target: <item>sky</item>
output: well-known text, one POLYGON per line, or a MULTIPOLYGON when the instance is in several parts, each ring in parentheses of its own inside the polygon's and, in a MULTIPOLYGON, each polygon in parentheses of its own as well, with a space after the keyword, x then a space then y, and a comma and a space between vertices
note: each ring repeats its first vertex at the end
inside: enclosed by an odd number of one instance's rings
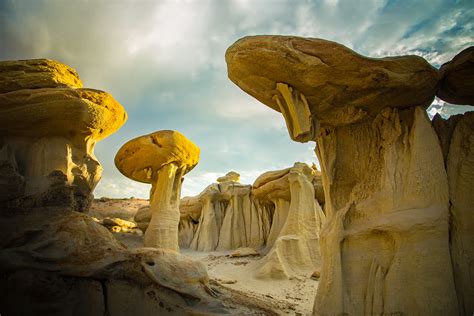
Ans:
MULTIPOLYGON (((119 131, 98 143, 95 152, 104 169, 101 181, 94 192, 96 197, 148 197, 150 186, 127 179, 117 171, 112 160, 121 145, 132 138, 159 130, 170 129, 179 131, 201 148, 200 162, 185 178, 181 196, 197 194, 218 177, 232 170, 241 173, 241 183, 252 183, 264 171, 287 168, 297 161, 317 164, 313 142, 302 144, 291 141, 282 116, 244 93, 228 79, 224 55, 227 47, 245 35, 273 34, 323 38, 341 43, 364 55, 375 57, 414 54, 425 58, 437 68, 461 50, 474 44, 474 1, 414 0, 410 1, 394 0, 327 0, 323 1, 273 0, 254 1, 246 0, 177 0, 173 1, 107 0, 0 0, 0 60, 43 58, 55 59, 77 69, 85 87, 108 91, 127 109, 129 120, 119 131)), ((453 106, 436 99, 428 110, 430 117, 439 112, 445 117, 470 110, 468 106, 453 106)))

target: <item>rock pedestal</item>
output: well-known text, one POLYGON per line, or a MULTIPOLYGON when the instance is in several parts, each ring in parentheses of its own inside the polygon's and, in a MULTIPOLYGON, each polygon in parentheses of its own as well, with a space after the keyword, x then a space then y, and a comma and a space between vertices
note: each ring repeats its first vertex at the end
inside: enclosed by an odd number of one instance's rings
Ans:
POLYGON ((466 290, 456 292, 450 253, 454 248, 449 242, 449 199, 448 178, 444 167, 443 154, 436 135, 424 110, 429 106, 434 98, 440 76, 424 59, 416 56, 391 57, 378 59, 364 57, 339 44, 325 40, 278 36, 256 36, 240 39, 228 49, 226 55, 229 78, 245 91, 284 116, 291 139, 302 142, 316 140, 316 153, 320 162, 325 198, 325 211, 327 218, 320 235, 322 263, 321 279, 315 301, 314 314, 321 315, 425 314, 436 315, 458 314, 458 299, 466 290))
POLYGON ((18 208, 49 205, 54 206, 61 206, 80 211, 86 211, 93 197, 92 192, 101 177, 102 167, 94 155, 94 147, 96 142, 108 136, 126 122, 127 115, 123 107, 107 92, 82 88, 82 83, 77 74, 72 68, 54 61, 41 59, 39 60, 9 61, 0 63, 0 144, 2 172, 2 179, 8 179, 0 190, 4 192, 0 198, 0 203, 5 206, 18 208))

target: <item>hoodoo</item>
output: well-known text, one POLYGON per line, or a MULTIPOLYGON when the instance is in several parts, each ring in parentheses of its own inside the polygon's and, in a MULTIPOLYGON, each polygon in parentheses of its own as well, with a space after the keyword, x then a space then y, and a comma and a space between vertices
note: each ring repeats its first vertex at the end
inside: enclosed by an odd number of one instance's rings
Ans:
MULTIPOLYGON (((449 190, 443 155, 438 139, 425 111, 434 98, 439 78, 438 71, 419 56, 390 57, 377 59, 364 57, 337 43, 324 40, 282 36, 254 36, 241 39, 228 48, 226 55, 229 78, 245 91, 267 105, 283 114, 291 139, 302 142, 316 140, 316 153, 321 165, 327 219, 320 236, 322 263, 321 277, 313 312, 322 315, 344 314, 365 315, 394 313, 450 315, 459 313, 457 299, 462 293, 456 293, 450 253, 454 251, 449 236, 449 190)), ((463 227, 457 234, 462 242, 463 227)), ((458 204, 456 210, 461 210, 464 204, 458 204)), ((465 270, 464 264, 459 264, 459 270, 465 270)))
POLYGON ((183 175, 190 171, 199 162, 199 148, 177 131, 164 130, 130 140, 120 148, 115 157, 115 164, 121 173, 130 178, 137 181, 152 184, 150 195, 150 204, 151 220, 145 233, 144 246, 150 247, 179 250, 178 231, 180 217, 179 206, 182 179, 183 175))
POLYGON ((94 153, 94 147, 97 142, 113 133, 125 123, 127 115, 123 107, 107 92, 91 89, 82 88, 82 84, 75 70, 63 64, 47 59, 8 61, 0 63, 0 156, 2 167, 2 177, 10 181, 1 182, 0 204, 19 208, 40 205, 62 206, 81 211, 87 210, 92 199, 92 192, 101 177, 102 168, 94 153))

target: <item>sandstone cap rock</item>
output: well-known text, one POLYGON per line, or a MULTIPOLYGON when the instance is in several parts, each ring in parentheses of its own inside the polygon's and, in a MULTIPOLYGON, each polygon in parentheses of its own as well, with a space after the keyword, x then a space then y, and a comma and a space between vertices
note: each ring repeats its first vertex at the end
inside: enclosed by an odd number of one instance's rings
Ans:
POLYGON ((365 57, 338 43, 322 39, 285 36, 248 36, 239 40, 227 49, 226 56, 229 78, 243 90, 269 107, 286 115, 275 97, 281 93, 286 102, 297 102, 300 109, 287 109, 287 111, 299 111, 308 119, 312 119, 320 123, 335 125, 347 124, 363 120, 369 116, 373 117, 385 107, 405 108, 415 106, 428 107, 434 98, 439 75, 436 69, 421 57, 413 56, 378 58, 365 57), (300 107, 308 107, 304 112, 300 107))
POLYGON ((127 115, 124 109, 109 93, 94 89, 43 88, 39 89, 26 89, 0 94, 0 134, 7 135, 33 136, 37 137, 48 136, 66 136, 72 138, 77 135, 89 135, 96 140, 103 139, 121 127, 127 119, 127 115))
POLYGON ((154 174, 166 164, 175 163, 179 166, 185 166, 185 174, 193 169, 199 160, 200 149, 182 134, 176 131, 168 130, 162 130, 130 140, 121 147, 117 153, 115 159, 115 165, 122 174, 136 181, 147 183, 152 183, 154 174))
POLYGON ((230 171, 224 176, 218 178, 217 181, 218 183, 231 182, 239 182, 240 180, 240 174, 234 171, 230 171))
POLYGON ((0 62, 0 93, 5 93, 18 90, 25 89, 52 88, 62 87, 79 88, 83 87, 82 83, 76 71, 72 68, 66 65, 56 61, 47 59, 32 59, 28 60, 20 60, 4 61, 0 62))
POLYGON ((466 105, 474 105, 474 45, 458 53, 450 62, 448 62, 442 65, 440 69, 441 78, 437 92, 437 96, 443 100, 450 103, 466 105))

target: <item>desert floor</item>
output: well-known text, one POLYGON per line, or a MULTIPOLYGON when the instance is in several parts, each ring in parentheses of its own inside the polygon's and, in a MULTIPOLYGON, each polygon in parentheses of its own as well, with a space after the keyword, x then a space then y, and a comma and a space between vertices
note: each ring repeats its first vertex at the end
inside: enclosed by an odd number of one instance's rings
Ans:
MULTIPOLYGON (((261 258, 260 256, 240 257, 230 257, 231 251, 199 252, 182 248, 181 253, 204 263, 207 267, 212 285, 216 287, 222 292, 232 293, 237 299, 255 304, 268 310, 269 314, 292 315, 307 315, 311 314, 315 295, 319 281, 312 278, 306 278, 287 280, 262 280, 254 277, 255 268, 261 258)), ((133 216, 139 208, 148 204, 148 200, 138 199, 110 199, 102 198, 94 201, 89 214, 94 217, 101 219, 108 217, 116 217, 128 220, 133 220, 133 216)), ((113 233, 116 238, 129 248, 143 247, 143 235, 130 233, 113 233)))

